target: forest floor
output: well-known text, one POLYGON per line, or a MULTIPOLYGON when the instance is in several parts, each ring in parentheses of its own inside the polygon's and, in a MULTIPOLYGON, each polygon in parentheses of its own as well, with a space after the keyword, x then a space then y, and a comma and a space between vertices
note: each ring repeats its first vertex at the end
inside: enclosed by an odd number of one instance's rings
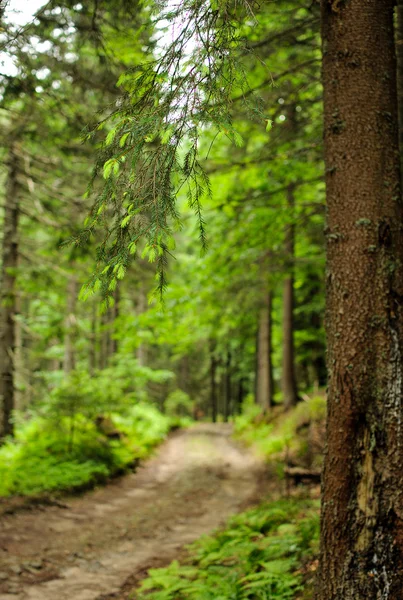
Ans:
POLYGON ((76 497, 65 497, 55 505, 31 505, 22 510, 5 501, 0 507, 0 600, 94 600, 125 599, 135 583, 144 577, 149 568, 162 566, 179 557, 185 545, 222 524, 229 516, 259 501, 267 489, 264 464, 250 452, 231 441, 231 426, 220 424, 199 424, 187 430, 178 431, 160 446, 155 456, 140 466, 136 472, 115 480, 106 486, 76 497))

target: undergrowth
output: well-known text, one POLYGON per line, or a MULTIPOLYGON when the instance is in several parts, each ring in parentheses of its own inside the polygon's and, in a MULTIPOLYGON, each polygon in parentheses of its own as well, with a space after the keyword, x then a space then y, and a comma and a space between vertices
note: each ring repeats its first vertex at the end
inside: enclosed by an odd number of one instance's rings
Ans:
POLYGON ((282 600, 294 598, 298 594, 306 594, 310 582, 306 575, 311 569, 306 568, 312 561, 318 550, 319 528, 318 501, 304 499, 285 499, 267 503, 232 518, 225 529, 211 536, 202 538, 190 547, 189 558, 182 564, 175 560, 167 568, 150 569, 148 576, 132 594, 133 600, 282 600))
POLYGON ((234 437, 249 446, 253 446, 257 452, 267 460, 284 462, 285 458, 295 458, 299 462, 305 462, 307 467, 321 467, 322 456, 320 436, 324 431, 326 412, 326 400, 324 396, 314 396, 303 400, 295 406, 292 410, 285 412, 281 406, 275 406, 268 415, 262 415, 260 407, 250 402, 246 403, 243 413, 235 418, 234 429, 234 437))
POLYGON ((137 459, 147 456, 153 447, 163 440, 172 425, 172 420, 162 414, 153 406, 140 403, 127 410, 124 415, 112 414, 110 419, 119 434, 118 439, 111 439, 97 428, 95 422, 79 412, 75 415, 73 432, 71 419, 62 416, 57 423, 38 417, 18 426, 15 440, 6 442, 0 449, 0 496, 20 495, 33 496, 47 492, 79 490, 104 481, 109 477, 123 471, 135 463, 137 459))

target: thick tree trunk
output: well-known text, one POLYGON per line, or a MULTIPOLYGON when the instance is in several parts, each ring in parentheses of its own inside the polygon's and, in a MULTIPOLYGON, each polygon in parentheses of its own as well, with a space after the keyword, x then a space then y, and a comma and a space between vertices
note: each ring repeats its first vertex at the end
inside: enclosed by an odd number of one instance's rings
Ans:
POLYGON ((401 179, 403 176, 403 0, 397 0, 396 41, 397 67, 397 79, 398 101, 399 125, 399 144, 400 150, 401 172, 401 179))
POLYGON ((402 488, 403 436, 402 402, 403 398, 403 313, 403 229, 398 145, 396 71, 393 25, 394 0, 331 0, 322 0, 323 72, 325 115, 325 155, 328 210, 327 239, 327 320, 329 377, 327 443, 323 480, 321 547, 317 600, 401 600, 403 585, 403 496, 402 488))
POLYGON ((14 363, 15 353, 15 320, 17 296, 16 291, 16 272, 18 261, 18 224, 20 211, 18 193, 18 158, 15 150, 12 146, 9 156, 7 183, 5 201, 1 283, 0 330, 0 397, 2 404, 2 436, 13 435, 14 429, 12 417, 15 406, 15 367, 14 363))
MULTIPOLYGON (((288 275, 284 280, 283 303, 283 354, 282 377, 282 387, 284 407, 288 409, 293 406, 298 402, 298 393, 295 372, 294 326, 294 293, 295 229, 294 223, 291 221, 287 227, 285 238, 285 251, 287 262, 288 275)), ((290 184, 287 195, 287 201, 290 213, 293 217, 295 203, 294 196, 294 188, 290 184)))
POLYGON ((63 365, 64 374, 68 375, 71 371, 75 369, 75 343, 76 321, 76 316, 77 282, 75 276, 70 276, 67 288, 67 304, 66 308, 67 312, 65 323, 65 335, 64 339, 65 351, 63 365))
POLYGON ((256 380, 256 401, 261 407, 264 412, 269 410, 272 404, 273 396, 273 379, 272 356, 272 344, 271 340, 272 334, 271 316, 272 310, 272 299, 271 292, 265 293, 265 301, 259 312, 257 351, 257 356, 256 363, 257 367, 256 380))

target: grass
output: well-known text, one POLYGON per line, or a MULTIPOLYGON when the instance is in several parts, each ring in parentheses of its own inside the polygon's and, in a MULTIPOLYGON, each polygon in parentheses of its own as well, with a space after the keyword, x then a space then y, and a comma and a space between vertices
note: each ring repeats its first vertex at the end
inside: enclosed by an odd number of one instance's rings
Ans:
POLYGON ((232 518, 224 529, 211 536, 202 538, 190 547, 188 559, 182 564, 174 560, 167 568, 151 569, 148 576, 130 596, 136 600, 288 600, 301 593, 306 594, 312 583, 312 566, 318 550, 319 528, 318 501, 306 499, 290 499, 264 503, 257 507, 232 518))
POLYGON ((151 405, 137 404, 127 411, 125 415, 111 415, 114 424, 121 434, 120 439, 110 439, 99 431, 93 421, 79 414, 75 416, 73 430, 71 420, 64 417, 57 423, 37 417, 26 423, 18 426, 15 440, 9 440, 0 449, 0 496, 5 497, 13 495, 31 496, 62 491, 72 491, 90 487, 124 471, 139 459, 148 456, 152 449, 165 438, 172 425, 171 420, 151 405))

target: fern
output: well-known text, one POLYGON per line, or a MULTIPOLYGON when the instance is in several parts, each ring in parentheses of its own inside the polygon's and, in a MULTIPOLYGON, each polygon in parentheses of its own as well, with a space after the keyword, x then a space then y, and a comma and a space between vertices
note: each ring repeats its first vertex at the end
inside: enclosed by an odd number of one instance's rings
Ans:
POLYGON ((176 560, 166 568, 150 570, 147 577, 132 597, 139 600, 286 600, 295 597, 296 593, 302 589, 302 578, 298 568, 302 561, 310 558, 317 550, 319 527, 317 504, 308 500, 299 500, 283 501, 262 504, 258 507, 231 519, 226 529, 212 536, 203 538, 191 546, 188 564, 180 565, 176 560))

